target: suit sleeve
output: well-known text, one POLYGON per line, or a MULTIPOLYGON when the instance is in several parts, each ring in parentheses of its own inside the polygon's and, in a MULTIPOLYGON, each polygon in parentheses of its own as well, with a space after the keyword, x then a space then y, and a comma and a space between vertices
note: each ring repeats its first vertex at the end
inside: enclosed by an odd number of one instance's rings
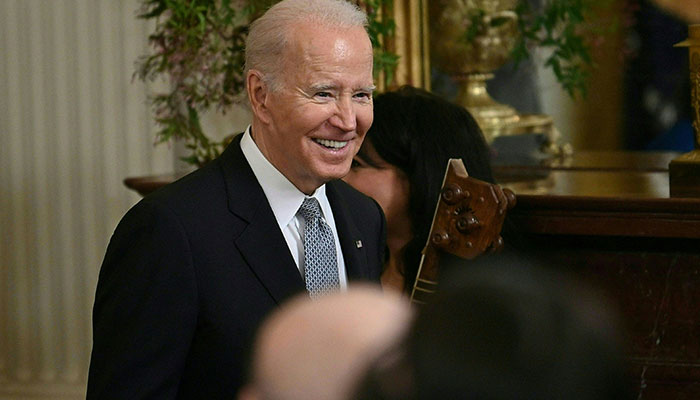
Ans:
POLYGON ((142 201, 126 214, 115 231, 109 245, 100 271, 93 312, 93 347, 90 364, 87 395, 87 399, 162 399, 175 398, 191 341, 196 327, 197 313, 197 288, 189 245, 184 229, 173 213, 142 201))

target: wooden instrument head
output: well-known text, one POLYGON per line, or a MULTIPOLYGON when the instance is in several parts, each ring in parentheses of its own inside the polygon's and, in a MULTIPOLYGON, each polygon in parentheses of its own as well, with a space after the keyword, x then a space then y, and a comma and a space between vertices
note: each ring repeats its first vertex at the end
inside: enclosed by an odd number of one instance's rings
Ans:
POLYGON ((513 207, 516 201, 514 193, 508 189, 502 189, 499 185, 493 184, 469 177, 461 159, 450 159, 433 219, 430 234, 423 252, 423 257, 412 296, 423 287, 425 292, 432 292, 436 284, 439 256, 440 251, 450 253, 465 259, 472 259, 483 253, 501 250, 503 246, 503 239, 500 235, 507 210, 513 207))

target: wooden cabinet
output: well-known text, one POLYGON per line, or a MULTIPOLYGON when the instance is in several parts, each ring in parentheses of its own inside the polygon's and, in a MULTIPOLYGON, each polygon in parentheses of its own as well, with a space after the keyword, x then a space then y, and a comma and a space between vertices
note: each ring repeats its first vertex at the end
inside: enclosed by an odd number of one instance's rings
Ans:
POLYGON ((517 204, 508 214, 517 231, 525 236, 529 245, 551 256, 561 268, 569 269, 599 288, 618 307, 626 332, 630 375, 640 399, 700 399, 700 198, 669 198, 667 164, 677 153, 579 152, 569 159, 550 160, 540 165, 521 165, 502 162, 495 168, 498 183, 516 192, 517 204))

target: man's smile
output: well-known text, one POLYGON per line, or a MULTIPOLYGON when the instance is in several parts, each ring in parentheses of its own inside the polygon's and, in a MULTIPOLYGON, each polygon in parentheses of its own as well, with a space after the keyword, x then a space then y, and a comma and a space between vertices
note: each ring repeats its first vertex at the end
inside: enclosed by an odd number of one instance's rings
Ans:
POLYGON ((339 141, 323 139, 313 139, 313 141, 327 148, 336 150, 344 148, 349 142, 350 141, 339 141))

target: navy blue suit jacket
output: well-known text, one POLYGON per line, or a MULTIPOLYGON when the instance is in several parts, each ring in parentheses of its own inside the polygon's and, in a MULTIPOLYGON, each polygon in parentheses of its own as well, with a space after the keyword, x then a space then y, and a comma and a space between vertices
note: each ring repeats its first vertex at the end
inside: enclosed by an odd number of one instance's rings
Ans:
MULTIPOLYGON (((273 309, 292 295, 305 290, 303 281, 265 196, 241 150, 239 135, 219 158, 180 180, 144 198, 125 215, 113 234, 100 271, 93 313, 93 344, 88 383, 88 398, 100 399, 155 398, 202 399, 233 398, 243 383, 247 349, 261 320, 273 309)), ((328 182, 326 190, 334 215, 350 284, 359 280, 378 282, 382 267, 385 242, 385 219, 378 204, 341 181, 328 182)))

